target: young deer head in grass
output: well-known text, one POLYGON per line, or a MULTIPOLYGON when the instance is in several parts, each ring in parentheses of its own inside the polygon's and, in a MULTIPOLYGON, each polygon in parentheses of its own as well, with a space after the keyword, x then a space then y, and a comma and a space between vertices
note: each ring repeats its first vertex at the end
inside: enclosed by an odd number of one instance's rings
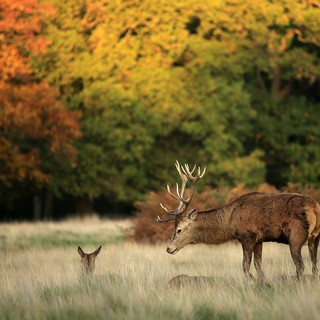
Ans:
POLYGON ((249 271, 253 254, 254 254, 254 264, 259 280, 264 280, 264 275, 262 269, 262 243, 271 241, 288 244, 293 261, 296 267, 296 272, 298 279, 303 275, 304 267, 301 252, 302 247, 307 241, 312 265, 313 276, 317 276, 317 254, 320 237, 320 205, 309 196, 293 193, 263 193, 255 192, 246 194, 221 207, 200 211, 194 209, 187 211, 195 191, 195 184, 204 176, 205 168, 201 174, 200 167, 193 176, 196 166, 190 171, 188 165, 181 166, 176 161, 176 167, 182 181, 181 189, 177 183, 176 194, 172 193, 168 185, 167 189, 170 195, 178 201, 177 209, 170 210, 161 204, 162 208, 169 214, 169 218, 165 219, 158 218, 159 222, 175 221, 175 227, 173 236, 167 250, 169 254, 174 254, 188 244, 202 243, 209 244, 220 244, 236 238, 241 243, 243 251, 243 258, 242 267, 246 278, 253 278, 249 271), (187 181, 191 183, 189 198, 184 195, 187 181))
POLYGON ((81 265, 83 273, 83 274, 87 275, 91 275, 93 273, 95 265, 95 260, 101 249, 101 246, 98 248, 93 252, 88 254, 84 252, 80 246, 78 248, 78 252, 81 257, 81 265))

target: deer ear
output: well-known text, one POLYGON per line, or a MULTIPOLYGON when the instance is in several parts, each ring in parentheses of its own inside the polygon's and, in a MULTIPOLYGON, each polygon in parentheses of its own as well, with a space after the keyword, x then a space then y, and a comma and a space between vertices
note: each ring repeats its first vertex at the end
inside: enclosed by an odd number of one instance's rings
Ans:
POLYGON ((194 220, 197 218, 197 213, 196 209, 191 210, 188 214, 188 218, 193 221, 194 220))
POLYGON ((98 249, 94 251, 93 255, 94 253, 94 256, 97 256, 98 255, 100 251, 102 246, 100 245, 98 249))
POLYGON ((84 255, 84 253, 80 246, 78 248, 78 252, 81 257, 85 256, 84 255))

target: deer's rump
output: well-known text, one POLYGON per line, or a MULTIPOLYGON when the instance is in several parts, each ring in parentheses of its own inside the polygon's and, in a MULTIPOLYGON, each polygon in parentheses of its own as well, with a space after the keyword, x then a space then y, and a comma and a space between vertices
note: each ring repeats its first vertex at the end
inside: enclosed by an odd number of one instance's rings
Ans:
POLYGON ((232 207, 230 219, 230 224, 234 231, 235 238, 245 237, 254 238, 259 242, 266 241, 274 241, 282 243, 288 243, 292 232, 298 233, 305 232, 309 235, 318 235, 320 230, 319 223, 320 213, 319 204, 313 200, 310 196, 306 196, 292 193, 278 193, 274 194, 256 193, 249 193, 233 201, 230 205, 232 207))

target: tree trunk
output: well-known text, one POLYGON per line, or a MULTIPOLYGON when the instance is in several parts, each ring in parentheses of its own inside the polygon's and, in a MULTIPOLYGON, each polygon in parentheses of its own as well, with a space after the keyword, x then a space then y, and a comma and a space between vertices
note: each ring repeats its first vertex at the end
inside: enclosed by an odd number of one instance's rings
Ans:
POLYGON ((278 98, 279 96, 280 91, 281 87, 281 69, 279 65, 277 65, 273 70, 273 78, 271 90, 271 93, 273 97, 278 98))
POLYGON ((292 89, 292 84, 293 83, 289 82, 283 85, 282 82, 282 75, 281 68, 280 66, 276 66, 273 70, 273 79, 271 91, 272 96, 276 98, 280 98, 281 99, 286 97, 291 93, 292 89))
POLYGON ((40 196, 38 194, 34 194, 33 197, 33 220, 35 221, 39 221, 41 217, 42 202, 40 196))
POLYGON ((47 220, 47 221, 52 219, 52 214, 53 200, 53 196, 51 192, 47 191, 45 195, 44 212, 44 219, 47 220))
POLYGON ((94 213, 93 208, 93 202, 91 197, 87 194, 77 198, 76 201, 76 215, 81 217, 82 218, 85 216, 89 216, 93 214, 94 213))

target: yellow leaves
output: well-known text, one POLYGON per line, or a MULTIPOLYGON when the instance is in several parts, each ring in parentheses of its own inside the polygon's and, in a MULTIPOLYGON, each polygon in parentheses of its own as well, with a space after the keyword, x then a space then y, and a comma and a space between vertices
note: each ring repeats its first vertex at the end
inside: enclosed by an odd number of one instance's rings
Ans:
POLYGON ((285 52, 288 47, 288 42, 286 38, 284 36, 280 41, 279 53, 281 53, 285 52))
POLYGON ((301 2, 305 4, 307 5, 310 5, 315 7, 320 8, 320 1, 318 0, 305 0, 301 2))
MULTIPOLYGON (((86 32, 78 32, 79 40, 84 42, 79 51, 88 50, 84 59, 76 65, 68 61, 64 62, 71 71, 85 77, 90 74, 90 80, 110 78, 119 89, 131 94, 138 86, 140 79, 147 77, 156 88, 159 73, 169 74, 173 69, 193 67, 202 65, 203 61, 214 60, 218 57, 232 55, 235 62, 241 54, 245 57, 252 54, 258 60, 259 68, 268 69, 272 63, 276 63, 290 51, 293 39, 297 37, 302 41, 315 43, 319 42, 317 22, 317 8, 312 6, 310 1, 295 1, 289 0, 273 1, 263 0, 254 2, 247 0, 217 0, 213 1, 185 0, 176 0, 169 2, 165 0, 99 1, 88 0, 81 19, 81 7, 80 2, 73 6, 66 5, 68 13, 64 19, 69 27, 79 22, 86 32), (192 25, 193 21, 198 23, 197 28, 192 25), (146 76, 146 69, 150 71, 146 76), (215 51, 218 46, 219 52, 215 51)), ((74 55, 75 49, 65 48, 70 51, 70 60, 74 55)), ((59 3, 63 15, 63 5, 59 3)), ((63 39, 62 46, 67 42, 63 39)))
POLYGON ((95 27, 104 20, 104 11, 103 4, 100 2, 94 2, 88 1, 87 4, 87 9, 85 14, 83 18, 80 23, 81 27, 83 31, 87 31, 90 30, 95 27))
POLYGON ((275 18, 275 23, 279 25, 280 26, 288 26, 290 21, 289 16, 286 14, 281 14, 275 18))

